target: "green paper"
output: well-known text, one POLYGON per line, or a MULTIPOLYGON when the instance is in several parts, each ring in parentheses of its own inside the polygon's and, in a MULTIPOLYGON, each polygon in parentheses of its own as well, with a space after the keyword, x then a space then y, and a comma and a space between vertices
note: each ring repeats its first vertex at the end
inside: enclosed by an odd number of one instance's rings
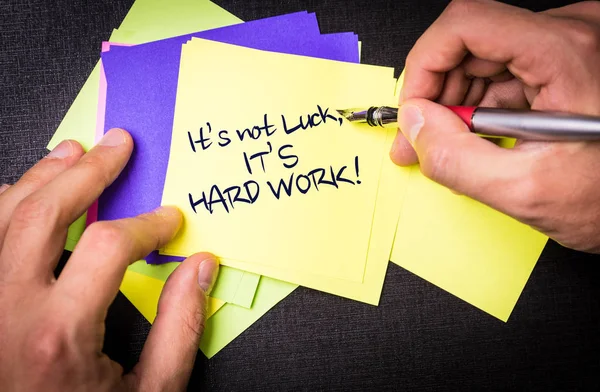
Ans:
POLYGON ((94 68, 66 114, 54 135, 47 146, 50 151, 52 149, 62 141, 66 139, 71 139, 79 141, 87 152, 94 144, 98 98, 100 75, 99 61, 94 68))
POLYGON ((165 38, 236 24, 243 21, 210 1, 204 0, 137 0, 132 6, 119 28, 136 31, 136 40, 142 40, 136 43, 153 41, 165 38))
POLYGON ((67 237, 64 249, 72 252, 74 250, 75 246, 79 240, 85 228, 87 214, 84 214, 79 218, 70 226, 68 230, 67 237))
POLYGON ((254 298, 254 302, 251 309, 245 308, 231 304, 226 304, 214 315, 206 321, 204 334, 200 344, 200 349, 208 358, 212 357, 237 337, 288 295, 298 286, 285 282, 276 280, 263 276, 260 281, 254 298))
MULTIPOLYGON (((211 292, 211 296, 218 299, 247 308, 251 307, 260 278, 260 275, 225 266, 221 266, 216 284, 211 292)), ((141 259, 127 268, 130 270, 165 282, 170 275, 181 263, 177 262, 168 263, 160 265, 150 265, 141 259)))
MULTIPOLYGON (((238 287, 231 301, 226 301, 226 302, 238 305, 247 308, 251 308, 261 277, 260 275, 255 274, 248 272, 244 272, 241 279, 238 284, 238 287), (250 292, 253 295, 249 295, 250 292)), ((226 288, 226 285, 220 285, 226 288)))
MULTIPOLYGON (((206 0, 137 0, 133 5, 119 28, 110 39, 120 43, 137 44, 166 38, 230 25, 243 22, 241 20, 218 6, 206 0)), ((93 146, 95 132, 99 82, 99 63, 97 63, 48 145, 47 149, 52 149, 64 139, 73 139, 79 141, 86 150, 93 146)))

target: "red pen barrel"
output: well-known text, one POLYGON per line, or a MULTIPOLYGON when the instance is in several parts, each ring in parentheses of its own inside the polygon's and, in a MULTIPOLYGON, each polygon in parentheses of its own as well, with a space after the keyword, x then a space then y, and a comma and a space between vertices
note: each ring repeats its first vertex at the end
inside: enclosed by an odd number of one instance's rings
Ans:
POLYGON ((471 130, 473 130, 472 125, 472 120, 475 110, 476 112, 477 107, 467 106, 446 106, 451 110, 457 115, 468 125, 471 130))

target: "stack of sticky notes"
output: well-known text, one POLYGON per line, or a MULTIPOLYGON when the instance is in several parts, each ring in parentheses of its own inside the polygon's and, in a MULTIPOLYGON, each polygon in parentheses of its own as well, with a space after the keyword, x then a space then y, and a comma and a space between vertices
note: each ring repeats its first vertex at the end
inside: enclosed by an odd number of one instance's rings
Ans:
POLYGON ((68 137, 78 140, 88 149, 108 130, 116 126, 130 131, 136 146, 127 168, 89 211, 70 228, 66 248, 73 248, 86 225, 97 220, 110 220, 133 216, 163 205, 177 205, 184 214, 184 223, 178 235, 168 245, 129 267, 120 290, 151 323, 164 282, 185 257, 202 250, 217 254, 222 265, 215 287, 210 294, 208 320, 200 348, 210 358, 300 285, 376 306, 379 302, 389 260, 506 322, 547 239, 530 228, 466 197, 458 196, 424 178, 417 168, 394 167, 387 155, 396 131, 349 123, 335 111, 340 108, 394 105, 401 82, 395 80, 393 68, 360 64, 360 42, 354 33, 321 34, 315 13, 300 12, 244 23, 208 0, 137 0, 120 26, 102 46, 101 59, 62 122, 49 147, 68 137))

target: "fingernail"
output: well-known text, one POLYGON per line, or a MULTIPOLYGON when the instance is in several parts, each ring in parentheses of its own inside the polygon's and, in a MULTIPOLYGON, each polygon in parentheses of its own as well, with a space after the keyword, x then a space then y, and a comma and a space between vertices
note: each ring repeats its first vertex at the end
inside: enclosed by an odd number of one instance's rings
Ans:
POLYGON ((398 95, 399 99, 399 105, 401 105, 405 99, 404 98, 404 89, 405 88, 401 87, 398 95))
POLYGON ((165 217, 172 216, 181 216, 181 212, 178 207, 169 205, 164 205, 166 206, 160 206, 153 210, 152 213, 156 215, 165 217))
POLYGON ((168 206, 160 206, 152 211, 151 213, 164 219, 170 219, 174 218, 178 219, 178 224, 176 230, 174 231, 175 235, 180 229, 183 223, 183 216, 180 209, 175 206, 171 206, 167 205, 168 206))
POLYGON ((123 130, 116 128, 108 131, 99 142, 98 144, 104 146, 115 147, 124 144, 126 140, 125 134, 123 130))
POLYGON ((421 111, 419 107, 412 105, 405 105, 400 108, 398 115, 398 123, 400 128, 411 144, 414 146, 414 143, 421 129, 424 124, 424 118, 421 111))
POLYGON ((211 291, 216 280, 218 274, 219 264, 216 259, 212 258, 208 258, 201 262, 199 266, 198 277, 198 284, 204 291, 208 295, 211 291))
POLYGON ((11 186, 8 184, 2 184, 0 187, 0 194, 1 194, 9 188, 11 186))
POLYGON ((455 190, 448 188, 452 194, 453 193, 455 195, 459 196, 463 196, 463 194, 455 190))
POLYGON ((397 134, 394 140, 393 141, 390 151, 390 154, 394 154, 394 152, 398 149, 398 145, 397 140, 401 133, 400 129, 398 129, 397 134))
POLYGON ((68 157, 72 155, 73 153, 73 148, 72 144, 70 140, 64 140, 58 145, 47 155, 46 154, 46 158, 59 159, 63 159, 68 157))

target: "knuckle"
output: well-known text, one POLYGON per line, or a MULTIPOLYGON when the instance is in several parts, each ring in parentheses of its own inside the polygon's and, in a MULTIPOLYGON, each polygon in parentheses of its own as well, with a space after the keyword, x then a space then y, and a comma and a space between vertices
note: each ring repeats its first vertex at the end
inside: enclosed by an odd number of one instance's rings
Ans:
POLYGON ((21 201, 17 206, 12 217, 12 221, 20 225, 30 225, 35 222, 52 222, 58 219, 59 209, 57 205, 53 202, 51 198, 43 197, 36 195, 32 195, 21 201))
POLYGON ((48 322, 42 327, 35 330, 29 335, 25 348, 24 353, 27 358, 27 362, 37 367, 45 368, 60 362, 67 354, 67 349, 64 329, 58 323, 48 322))
POLYGON ((448 6, 446 10, 447 14, 452 16, 461 17, 467 14, 473 13, 475 9, 479 6, 479 0, 452 0, 448 6))
MULTIPOLYGON (((41 170, 35 170, 39 168, 34 168, 24 174, 24 175, 19 182, 27 184, 30 187, 34 189, 44 184, 46 181, 43 174, 42 174, 41 170)), ((39 163, 41 164, 53 164, 56 162, 46 159, 39 163)))
POLYGON ((526 172, 518 179, 517 179, 513 188, 513 197, 515 200, 512 204, 516 209, 515 214, 518 219, 534 227, 543 227, 542 219, 545 215, 541 212, 546 204, 547 192, 547 188, 536 174, 531 172, 526 172))
POLYGON ((600 50, 600 29, 596 26, 594 26, 584 21, 578 20, 572 20, 569 24, 567 31, 571 40, 572 40, 574 44, 581 48, 585 51, 595 53, 600 50))
POLYGON ((81 169, 82 170, 90 173, 93 178, 100 182, 104 189, 111 183, 113 179, 110 171, 108 166, 106 162, 102 157, 97 154, 88 154, 80 161, 81 169))

